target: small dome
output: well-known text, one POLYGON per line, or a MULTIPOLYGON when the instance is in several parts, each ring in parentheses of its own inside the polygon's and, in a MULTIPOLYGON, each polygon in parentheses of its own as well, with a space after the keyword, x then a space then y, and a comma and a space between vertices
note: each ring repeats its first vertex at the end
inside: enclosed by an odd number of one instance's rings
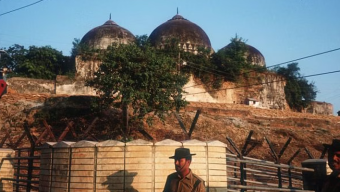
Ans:
POLYGON ((209 38, 202 28, 177 14, 171 19, 164 23, 159 26, 150 34, 149 39, 152 45, 156 46, 158 48, 164 48, 166 41, 176 37, 180 42, 180 47, 186 51, 190 52, 197 53, 198 47, 203 47, 211 49, 211 44, 209 38))
POLYGON ((110 19, 110 20, 107 21, 102 25, 94 28, 85 34, 80 43, 84 43, 92 48, 99 49, 105 49, 110 45, 113 43, 123 44, 127 44, 134 41, 135 37, 131 32, 124 28, 119 26, 115 22, 110 19))
POLYGON ((247 46, 248 51, 246 52, 246 56, 249 62, 250 60, 251 62, 251 63, 255 65, 263 66, 267 65, 265 63, 265 59, 261 52, 252 46, 248 45, 247 46))
MULTIPOLYGON (((267 65, 265 63, 265 59, 261 52, 254 47, 247 44, 245 44, 247 49, 247 50, 245 54, 245 59, 246 59, 252 63, 250 64, 256 65, 263 66, 267 65)), ((221 49, 225 49, 232 45, 230 44, 221 49)))

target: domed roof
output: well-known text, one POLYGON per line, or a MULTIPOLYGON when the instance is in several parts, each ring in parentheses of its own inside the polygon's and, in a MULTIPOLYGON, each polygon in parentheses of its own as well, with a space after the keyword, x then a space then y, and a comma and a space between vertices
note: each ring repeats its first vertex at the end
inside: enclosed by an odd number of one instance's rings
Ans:
POLYGON ((124 28, 119 26, 115 22, 110 19, 107 21, 102 25, 94 28, 85 34, 83 38, 81 39, 81 43, 83 43, 91 47, 91 48, 100 49, 105 49, 110 45, 113 43, 123 44, 127 44, 135 40, 135 37, 131 32, 124 28))
POLYGON ((249 62, 250 61, 252 62, 250 63, 261 66, 265 66, 266 65, 265 63, 265 59, 261 52, 254 47, 246 44, 247 46, 248 51, 246 52, 246 56, 249 62))
MULTIPOLYGON (((247 50, 244 57, 254 65, 265 66, 265 59, 261 52, 253 46, 246 44, 245 43, 247 50)), ((221 49, 225 49, 232 45, 231 44, 231 43, 229 44, 223 48, 221 49)))
POLYGON ((202 28, 186 19, 181 16, 182 15, 177 14, 171 19, 167 21, 159 26, 150 34, 149 39, 152 45, 156 46, 158 48, 163 48, 166 41, 176 37, 180 42, 180 47, 187 51, 196 52, 198 47, 203 47, 211 49, 211 44, 209 38, 202 28))

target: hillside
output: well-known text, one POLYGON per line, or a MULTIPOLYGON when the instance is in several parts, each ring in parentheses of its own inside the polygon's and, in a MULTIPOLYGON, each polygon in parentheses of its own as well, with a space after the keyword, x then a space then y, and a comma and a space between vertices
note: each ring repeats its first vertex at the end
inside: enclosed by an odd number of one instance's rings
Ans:
MULTIPOLYGON (((202 110, 190 139, 197 139, 202 141, 217 140, 228 144, 229 148, 233 149, 225 137, 232 139, 241 151, 250 131, 254 131, 250 142, 258 144, 247 156, 273 161, 265 137, 271 142, 277 154, 291 136, 292 140, 281 159, 281 163, 286 163, 298 149, 302 149, 298 156, 294 159, 293 164, 300 165, 300 162, 308 158, 307 152, 303 149, 306 147, 315 158, 319 158, 322 152, 324 143, 331 143, 332 138, 340 138, 340 117, 307 114, 278 110, 260 109, 244 105, 230 104, 197 103, 191 102, 185 109, 180 112, 180 116, 188 132, 197 110, 202 110)), ((43 123, 43 119, 50 125, 57 140, 69 123, 73 121, 74 136, 70 131, 63 140, 79 140, 83 139, 100 140, 114 139, 119 140, 123 138, 120 126, 120 110, 115 109, 99 114, 94 114, 90 108, 91 97, 81 96, 64 96, 20 94, 11 91, 0 99, 0 141, 9 133, 11 139, 6 141, 4 147, 8 147, 17 141, 24 131, 23 122, 28 121, 31 132, 38 139, 46 128, 43 123), (93 127, 88 134, 84 134, 89 127, 93 127)), ((155 117, 152 127, 145 126, 145 131, 156 141, 171 139, 180 141, 189 139, 182 129, 175 115, 171 113, 166 119, 164 123, 155 117)), ((149 139, 131 125, 131 139, 149 139)), ((24 139, 18 146, 29 146, 28 138, 24 139)), ((53 140, 48 135, 42 139, 42 143, 53 140)))

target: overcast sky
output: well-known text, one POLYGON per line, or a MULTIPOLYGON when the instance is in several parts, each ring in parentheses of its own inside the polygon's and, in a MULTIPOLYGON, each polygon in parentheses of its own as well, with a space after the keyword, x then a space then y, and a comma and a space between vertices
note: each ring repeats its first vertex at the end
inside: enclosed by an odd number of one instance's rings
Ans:
MULTIPOLYGON (((267 66, 273 65, 312 55, 329 51, 331 52, 297 61, 301 70, 301 75, 311 75, 336 71, 340 71, 340 0, 334 0, 236 0, 170 0, 147 0, 143 1, 135 0, 114 1, 110 0, 45 0, 41 1, 35 0, 0 0, 0 48, 6 48, 14 44, 24 45, 27 49, 30 45, 42 46, 49 45, 54 48, 61 51, 66 55, 70 54, 73 38, 81 39, 89 30, 102 24, 109 19, 110 14, 113 21, 130 31, 135 35, 149 35, 156 27, 170 19, 176 14, 178 8, 180 15, 201 27, 209 36, 213 49, 216 51, 227 45, 236 34, 246 40, 248 44, 258 49, 265 57, 267 66), (13 12, 16 8, 26 7, 13 12)), ((340 72, 306 78, 311 82, 315 82, 318 92, 317 101, 332 103, 334 107, 334 114, 340 110, 340 72)))

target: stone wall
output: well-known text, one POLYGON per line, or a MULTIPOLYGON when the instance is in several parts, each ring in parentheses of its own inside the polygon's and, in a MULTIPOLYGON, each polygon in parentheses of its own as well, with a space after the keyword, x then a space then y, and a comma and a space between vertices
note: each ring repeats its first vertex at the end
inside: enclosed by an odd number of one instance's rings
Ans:
POLYGON ((63 76, 59 75, 56 79, 56 94, 77 95, 96 95, 96 93, 94 89, 85 85, 85 81, 78 79, 74 79, 67 76, 63 76))
POLYGON ((30 78, 12 77, 13 78, 8 78, 6 82, 7 82, 8 87, 16 92, 21 93, 31 93, 40 94, 38 93, 45 94, 55 94, 55 82, 54 80, 34 79, 30 78))
MULTIPOLYGON (((217 90, 213 90, 206 87, 198 80, 191 76, 188 83, 184 86, 184 90, 187 92, 184 96, 188 102, 194 102, 216 103, 225 104, 245 104, 249 98, 254 98, 258 102, 253 107, 268 109, 290 109, 285 99, 284 87, 286 83, 284 78, 270 72, 256 76, 255 72, 248 80, 244 80, 240 85, 230 82, 224 82, 221 88, 217 90)), ((57 76, 56 80, 47 80, 24 78, 11 78, 7 80, 9 89, 19 93, 42 94, 71 95, 96 95, 96 92, 93 88, 85 86, 85 82, 83 78, 71 78, 67 76, 57 76)), ((307 113, 318 114, 333 115, 333 108, 332 104, 316 101, 304 111, 307 113)))
POLYGON ((3 192, 12 192, 13 190, 13 182, 9 180, 4 180, 4 178, 8 178, 12 179, 14 176, 14 166, 12 161, 8 160, 3 160, 3 158, 10 157, 14 157, 15 155, 15 151, 11 149, 0 149, 0 191, 3 192))
POLYGON ((323 102, 314 101, 303 111, 306 113, 316 114, 329 115, 333 115, 333 105, 329 103, 323 102))
POLYGON ((258 102, 257 106, 261 108, 274 109, 287 109, 288 107, 285 97, 284 89, 286 82, 282 77, 277 75, 273 73, 266 73, 261 75, 257 76, 252 73, 253 77, 249 77, 249 80, 245 80, 240 84, 229 82, 224 82, 221 88, 217 90, 210 90, 207 88, 198 80, 191 76, 189 81, 184 87, 185 92, 186 90, 185 98, 189 101, 201 102, 218 103, 245 104, 248 98, 255 98, 258 102))
POLYGON ((176 148, 181 147, 185 147, 190 148, 191 152, 196 154, 193 158, 190 168, 204 180, 206 187, 210 192, 221 191, 225 191, 227 187, 226 158, 226 144, 222 143, 218 141, 204 142, 196 140, 189 140, 181 142, 170 140, 165 140, 155 143, 142 140, 137 140, 126 143, 112 140, 101 142, 81 141, 76 143, 70 142, 49 143, 44 145, 42 149, 41 162, 40 187, 39 191, 92 191, 104 192, 109 191, 119 191, 160 192, 163 190, 167 176, 175 171, 174 163, 173 159, 168 158, 173 155, 176 148))
POLYGON ((93 78, 95 71, 97 71, 99 69, 99 65, 102 63, 99 61, 94 59, 88 60, 83 60, 81 56, 78 55, 75 59, 76 67, 76 77, 80 79, 84 80, 88 79, 93 78))
POLYGON ((85 81, 72 78, 66 76, 62 76, 58 75, 56 80, 45 80, 41 79, 23 78, 15 77, 7 79, 7 83, 9 88, 13 91, 17 93, 32 94, 45 94, 68 95, 94 95, 96 94, 94 89, 90 87, 85 86, 85 81))

